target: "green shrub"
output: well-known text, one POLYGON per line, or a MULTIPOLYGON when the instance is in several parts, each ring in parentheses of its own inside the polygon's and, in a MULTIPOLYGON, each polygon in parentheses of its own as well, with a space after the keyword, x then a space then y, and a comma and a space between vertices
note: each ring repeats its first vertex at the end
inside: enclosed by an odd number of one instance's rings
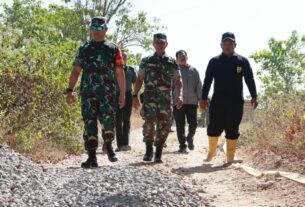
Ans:
POLYGON ((21 33, 16 30, 0 28, 0 42, 2 42, 0 49, 0 86, 0 142, 8 144, 18 151, 31 153, 38 145, 42 147, 41 143, 49 143, 53 142, 62 149, 69 153, 78 153, 82 147, 82 141, 81 137, 82 125, 79 100, 77 99, 75 105, 71 107, 66 106, 64 90, 67 86, 74 56, 79 43, 67 40, 50 42, 33 39, 23 39, 21 33))

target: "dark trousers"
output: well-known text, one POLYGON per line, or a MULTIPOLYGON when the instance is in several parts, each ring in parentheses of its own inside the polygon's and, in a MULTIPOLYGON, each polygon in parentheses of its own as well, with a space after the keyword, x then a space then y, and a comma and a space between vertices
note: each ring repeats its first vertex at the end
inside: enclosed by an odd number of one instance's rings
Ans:
POLYGON ((207 130, 208 136, 217 137, 221 135, 224 130, 225 132, 225 137, 228 139, 238 139, 239 135, 239 126, 241 122, 243 114, 243 103, 229 104, 221 104, 211 103, 209 110, 209 124, 207 130))
POLYGON ((118 149, 119 148, 123 146, 129 144, 130 122, 131 113, 132 109, 132 93, 130 92, 126 92, 125 106, 121 109, 118 108, 116 114, 116 137, 118 149))
POLYGON ((177 134, 180 145, 180 147, 186 147, 185 141, 186 143, 185 128, 185 116, 189 125, 188 129, 188 133, 187 137, 188 139, 192 139, 195 133, 197 126, 197 110, 198 106, 196 105, 189 104, 185 104, 181 107, 183 108, 177 109, 177 107, 175 105, 173 108, 173 112, 177 130, 177 134))

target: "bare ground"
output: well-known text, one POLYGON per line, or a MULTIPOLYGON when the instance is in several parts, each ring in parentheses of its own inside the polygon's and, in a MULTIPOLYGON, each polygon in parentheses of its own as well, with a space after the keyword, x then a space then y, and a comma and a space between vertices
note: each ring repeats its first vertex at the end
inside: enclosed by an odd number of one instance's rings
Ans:
MULTIPOLYGON (((170 133, 167 142, 167 146, 164 150, 163 157, 163 164, 145 163, 142 160, 145 149, 145 145, 142 141, 142 131, 141 127, 142 123, 141 119, 135 115, 133 119, 132 129, 130 137, 130 143, 132 150, 128 152, 121 152, 117 153, 120 162, 110 163, 105 155, 101 153, 98 156, 99 165, 109 165, 126 164, 136 166, 144 166, 148 168, 153 168, 168 176, 174 176, 180 178, 187 185, 200 187, 199 194, 204 197, 205 202, 201 206, 219 206, 223 207, 236 206, 243 206, 248 207, 256 206, 260 207, 267 206, 288 206, 295 207, 300 206, 305 206, 305 186, 285 179, 273 176, 258 179, 251 176, 232 167, 224 167, 223 165, 225 158, 224 153, 220 151, 214 161, 210 164, 203 163, 203 159, 207 152, 208 142, 206 134, 206 129, 198 127, 194 140, 195 146, 195 150, 184 154, 177 153, 178 147, 178 143, 176 133, 170 133)), ((86 159, 86 155, 74 156, 57 164, 58 167, 79 167, 81 162, 86 159)), ((245 161, 244 164, 257 168, 257 162, 252 162, 253 153, 246 148, 244 149, 239 149, 237 156, 245 161)), ((225 141, 222 138, 221 142, 225 141)))

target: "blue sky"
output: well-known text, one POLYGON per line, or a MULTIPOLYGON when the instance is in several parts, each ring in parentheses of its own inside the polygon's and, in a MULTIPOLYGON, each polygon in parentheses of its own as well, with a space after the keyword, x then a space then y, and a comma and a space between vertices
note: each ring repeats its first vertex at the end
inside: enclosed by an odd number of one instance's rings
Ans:
MULTIPOLYGON (((248 57, 255 51, 267 48, 267 40, 272 37, 279 39, 287 39, 293 30, 297 30, 299 34, 305 34, 305 11, 305 0, 211 0, 145 0, 131 0, 134 14, 139 11, 143 11, 147 12, 150 18, 157 17, 161 20, 161 24, 168 28, 164 31, 168 36, 169 45, 166 52, 173 57, 175 52, 180 49, 185 49, 188 53, 189 59, 189 63, 197 68, 200 72, 202 80, 208 62, 211 57, 215 56, 221 52, 219 44, 222 33, 228 31, 234 32, 237 40, 237 46, 236 51, 242 55, 248 57)), ((254 72, 260 67, 250 59, 254 72)), ((55 0, 51 1, 43 0, 44 4, 53 3, 59 3, 61 0, 55 0)), ((247 89, 244 94, 248 94, 247 89)), ((12 2, 10 0, 5 2, 12 2)))

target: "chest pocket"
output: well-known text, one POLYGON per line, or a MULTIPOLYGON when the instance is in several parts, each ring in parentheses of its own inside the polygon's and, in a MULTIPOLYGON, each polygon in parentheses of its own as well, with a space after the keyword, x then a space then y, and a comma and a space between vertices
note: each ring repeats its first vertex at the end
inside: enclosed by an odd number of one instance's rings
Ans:
POLYGON ((173 68, 169 62, 167 61, 156 61, 152 62, 148 62, 146 66, 145 77, 145 83, 149 86, 161 88, 165 87, 166 89, 170 89, 171 87, 172 76, 173 72, 173 68))
POLYGON ((87 66, 87 68, 95 69, 104 68, 112 68, 114 67, 115 57, 115 48, 112 48, 108 47, 105 45, 99 46, 91 45, 86 48, 85 49, 84 54, 85 52, 85 59, 84 57, 85 66, 87 66))

